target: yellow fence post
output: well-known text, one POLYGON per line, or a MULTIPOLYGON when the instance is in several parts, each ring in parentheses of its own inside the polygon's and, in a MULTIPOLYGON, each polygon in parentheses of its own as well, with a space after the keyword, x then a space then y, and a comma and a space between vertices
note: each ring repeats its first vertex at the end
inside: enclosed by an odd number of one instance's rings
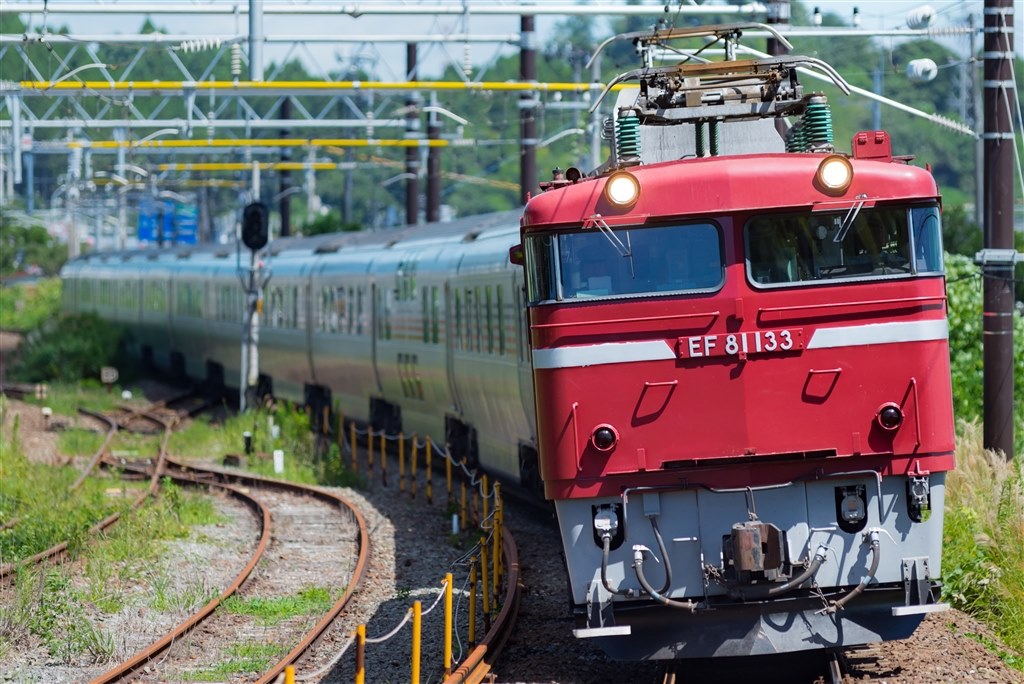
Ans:
POLYGON ((500 596, 500 581, 502 560, 500 546, 501 529, 500 508, 499 500, 500 494, 500 483, 495 483, 493 488, 494 496, 494 515, 492 529, 493 550, 492 557, 493 576, 492 585, 492 589, 494 597, 493 606, 496 613, 497 607, 500 596))
POLYGON ((481 561, 481 593, 483 605, 483 611, 485 630, 490 630, 490 604, 488 584, 488 573, 489 575, 487 541, 486 537, 480 537, 481 561))
POLYGON ((355 676, 355 684, 365 684, 365 652, 366 630, 365 624, 361 624, 357 626, 356 635, 356 653, 355 676))
POLYGON ((444 646, 444 675, 447 679, 451 674, 452 658, 453 604, 453 577, 452 573, 447 573, 445 577, 445 623, 444 646))
POLYGON ((357 445, 356 425, 354 420, 350 425, 350 437, 351 449, 352 469, 353 473, 358 472, 357 445))
POLYGON ((464 477, 461 482, 460 520, 460 531, 464 531, 467 527, 468 512, 467 499, 467 486, 464 477))
POLYGON ((470 561, 470 592, 469 603, 468 626, 468 635, 469 649, 472 650, 476 645, 476 613, 477 591, 477 556, 471 556, 470 561))
POLYGON ((367 437, 367 455, 368 477, 372 478, 374 473, 374 434, 372 426, 368 426, 367 437))
POLYGON ((293 665, 289 665, 285 667, 284 676, 284 684, 295 684, 295 669, 293 665))
POLYGON ((339 457, 340 461, 339 465, 343 465, 343 452, 345 437, 345 433, 344 428, 345 424, 344 419, 344 414, 339 411, 336 432, 337 445, 339 449, 339 457))
POLYGON ((445 460, 447 495, 447 502, 449 506, 453 503, 452 486, 452 463, 451 448, 450 444, 446 444, 446 448, 447 454, 445 460))
POLYGON ((482 491, 481 495, 482 503, 482 511, 480 524, 483 529, 488 529, 488 524, 487 520, 489 515, 488 498, 489 483, 487 475, 483 475, 481 480, 482 484, 482 491))
POLYGON ((412 645, 411 680, 412 684, 419 684, 420 678, 421 615, 422 611, 421 601, 415 601, 413 605, 412 645))
POLYGON ((415 498, 416 492, 416 475, 417 469, 418 437, 417 433, 413 433, 411 447, 410 470, 410 494, 411 498, 415 498))
POLYGON ((380 451, 381 467, 382 485, 386 487, 388 485, 387 478, 387 465, 386 442, 386 436, 383 429, 380 438, 380 451))
POLYGON ((428 504, 432 504, 432 442, 429 434, 426 439, 425 454, 425 463, 426 493, 428 504))
POLYGON ((399 434, 398 447, 399 471, 399 480, 400 492, 404 493, 406 488, 405 475, 405 440, 404 433, 400 432, 399 434))

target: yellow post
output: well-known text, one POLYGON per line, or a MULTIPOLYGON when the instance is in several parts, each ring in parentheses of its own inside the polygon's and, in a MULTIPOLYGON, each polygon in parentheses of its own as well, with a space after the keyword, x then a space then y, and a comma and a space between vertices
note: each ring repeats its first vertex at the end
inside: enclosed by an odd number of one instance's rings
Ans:
POLYGON ((400 492, 405 492, 406 487, 405 474, 405 442, 404 433, 400 432, 399 435, 398 448, 399 470, 399 476, 400 492))
POLYGON ((383 430, 380 436, 380 451, 381 467, 382 485, 386 487, 387 485, 387 466, 386 443, 386 436, 383 430))
POLYGON ((474 485, 472 489, 473 494, 472 501, 472 514, 474 527, 480 525, 479 510, 479 488, 474 485))
POLYGON ((452 573, 447 573, 445 577, 445 623, 444 646, 444 675, 446 678, 451 675, 452 655, 453 606, 453 577, 452 573))
POLYGON ((285 667, 284 676, 284 684, 295 684, 295 669, 293 665, 289 665, 285 667))
POLYGON ((368 426, 367 435, 367 456, 368 476, 372 478, 374 471, 374 449, 373 442, 374 434, 372 426, 368 426))
POLYGON ((412 684, 419 684, 420 676, 421 617, 422 610, 421 601, 416 601, 413 605, 412 647, 411 680, 412 684))
POLYGON ((485 625, 485 629, 490 629, 490 604, 488 584, 488 573, 489 575, 487 541, 486 537, 480 537, 481 561, 481 593, 483 605, 483 612, 485 625))
POLYGON ((489 485, 487 475, 482 475, 482 491, 481 495, 482 501, 482 511, 480 524, 483 529, 488 529, 488 524, 487 520, 489 515, 488 496, 489 485))
POLYGON ((465 531, 467 524, 468 507, 467 504, 467 486, 464 478, 461 483, 460 521, 460 531, 465 531))
POLYGON ((356 425, 354 420, 350 425, 350 439, 351 449, 352 469, 353 473, 358 472, 357 445, 356 425))
POLYGON ((492 589, 494 593, 494 608, 497 609, 497 605, 500 597, 500 583, 502 559, 500 547, 501 527, 501 510, 499 501, 500 491, 500 483, 495 483, 493 488, 494 496, 494 515, 492 527, 493 553, 492 552, 493 574, 492 589))
POLYGON ((453 503, 452 488, 452 462, 450 445, 446 445, 447 453, 445 460, 447 495, 447 501, 449 505, 453 503))
POLYGON ((426 439, 425 456, 426 495, 427 497, 427 502, 432 504, 432 442, 428 434, 426 439))
POLYGON ((477 583, 477 557, 473 555, 470 559, 470 592, 468 622, 468 635, 469 649, 472 650, 476 644, 476 605, 477 583))
POLYGON ((355 676, 355 684, 365 684, 365 653, 366 627, 363 623, 357 626, 356 635, 356 653, 355 676))
POLYGON ((410 468, 410 494, 413 499, 416 495, 416 474, 417 468, 418 436, 415 432, 412 437, 410 468))

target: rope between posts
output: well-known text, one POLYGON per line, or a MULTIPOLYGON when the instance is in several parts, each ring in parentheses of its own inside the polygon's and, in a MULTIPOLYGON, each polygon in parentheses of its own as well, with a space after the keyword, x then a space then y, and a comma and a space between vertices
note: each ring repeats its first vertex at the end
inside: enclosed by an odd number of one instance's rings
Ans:
MULTIPOLYGON (((463 472, 468 479, 470 487, 475 487, 482 498, 490 500, 494 498, 493 491, 488 493, 482 489, 482 476, 475 475, 476 471, 470 471, 462 461, 457 461, 452 457, 447 444, 443 447, 428 438, 421 440, 414 438, 409 438, 415 451, 426 447, 428 443, 432 444, 436 454, 442 457, 463 472)), ((363 430, 356 428, 355 433, 359 436, 368 436, 381 437, 389 441, 394 442, 406 438, 399 435, 390 435, 384 430, 374 431, 370 428, 363 430)), ((344 453, 352 453, 346 441, 342 447, 344 453)))

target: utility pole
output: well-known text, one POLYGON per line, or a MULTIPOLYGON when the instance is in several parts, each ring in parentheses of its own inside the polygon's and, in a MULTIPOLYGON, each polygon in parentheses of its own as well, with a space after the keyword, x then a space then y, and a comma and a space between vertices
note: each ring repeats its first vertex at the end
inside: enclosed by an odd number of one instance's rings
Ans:
MULTIPOLYGON (((768 11, 766 24, 772 25, 789 24, 791 10, 789 0, 772 0, 768 4, 768 11)), ((767 51, 769 55, 776 56, 787 54, 788 50, 781 41, 774 37, 768 37, 767 42, 767 51)), ((774 122, 776 129, 781 137, 784 138, 789 126, 783 118, 776 118, 774 122)))
POLYGON ((1015 84, 1012 77, 1013 41, 1013 0, 984 0, 984 133, 984 196, 985 202, 984 249, 977 257, 983 272, 984 431, 983 440, 985 449, 1000 450, 1008 460, 1013 457, 1014 437, 1013 405, 1014 383, 1013 345, 1014 287, 1014 264, 1017 258, 1013 237, 1014 179, 1014 137, 1011 126, 1011 108, 1016 99, 1015 84))
MULTIPOLYGON (((410 225, 418 224, 419 208, 419 175, 420 163, 418 147, 409 146, 405 151, 405 170, 406 176, 405 189, 406 223, 410 225)), ((419 94, 411 90, 405 101, 405 113, 406 124, 405 139, 410 140, 417 140, 419 136, 420 123, 419 116, 419 94)), ((417 52, 417 43, 406 43, 406 67, 407 80, 414 81, 418 79, 417 52)))
MULTIPOLYGON (((522 93, 519 100, 521 127, 520 199, 525 203, 528 194, 532 194, 538 187, 536 162, 537 130, 536 124, 537 106, 537 91, 531 91, 522 93)), ((522 15, 521 19, 520 40, 520 80, 526 82, 537 81, 535 17, 531 15, 522 15)))
MULTIPOLYGON (((427 152, 426 197, 426 222, 436 222, 440 220, 441 180, 441 151, 439 147, 429 147, 427 152)), ((427 134, 428 140, 440 140, 440 126, 437 111, 428 111, 427 134)), ((437 107, 436 93, 431 92, 431 107, 437 107)))
MULTIPOLYGON (((279 212, 281 224, 280 237, 287 237, 291 235, 290 225, 291 221, 290 217, 291 187, 290 171, 282 168, 279 173, 279 212)), ((291 118, 291 97, 285 96, 281 104, 281 118, 286 120, 291 118)), ((281 162, 288 162, 291 158, 291 152, 289 146, 281 146, 281 162)), ((288 128, 282 128, 280 134, 282 139, 290 137, 288 128)))
POLYGON ((249 67, 250 81, 264 81, 262 52, 263 42, 263 0, 249 0, 249 67))

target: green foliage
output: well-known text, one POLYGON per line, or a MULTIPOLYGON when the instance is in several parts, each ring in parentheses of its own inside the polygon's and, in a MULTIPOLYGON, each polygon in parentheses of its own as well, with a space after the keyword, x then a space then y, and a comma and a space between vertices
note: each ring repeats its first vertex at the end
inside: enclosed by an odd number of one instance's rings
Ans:
POLYGON ((333 604, 331 593, 326 587, 305 587, 293 596, 269 597, 244 597, 232 596, 227 598, 222 605, 229 613, 254 617, 260 626, 270 626, 293 617, 305 615, 324 615, 333 604))
POLYGON ((978 617, 992 627, 1013 653, 1002 652, 999 657, 1012 666, 1024 670, 1024 461, 1019 458, 1010 462, 982 448, 980 430, 977 423, 960 422, 957 452, 957 468, 948 475, 943 554, 943 596, 956 607, 978 617))
POLYGON ((212 667, 178 674, 183 681, 218 682, 233 679, 242 674, 257 674, 266 671, 273 660, 283 654, 285 650, 283 646, 278 644, 256 643, 243 642, 232 645, 228 650, 229 660, 212 667))
POLYGON ((74 492, 67 492, 68 486, 79 476, 76 470, 67 467, 57 468, 29 461, 25 456, 17 439, 12 436, 11 440, 0 439, 0 475, 4 485, 0 489, 0 520, 20 519, 19 524, 0 532, 0 556, 7 562, 18 562, 63 541, 69 541, 71 549, 78 549, 85 538, 89 527, 113 512, 126 509, 126 501, 108 496, 103 481, 94 479, 86 481, 82 487, 74 492))
MULTIPOLYGON (((955 416, 968 420, 980 418, 983 410, 982 289, 982 280, 979 268, 968 257, 946 253, 950 357, 955 416)), ((1014 313, 1014 359, 1015 399, 1014 412, 1017 417, 1024 416, 1024 320, 1019 313, 1014 313)), ((1018 453, 1024 436, 1017 429, 1018 453)), ((1018 426, 1024 421, 1018 420, 1018 426)))
POLYGON ((61 282, 59 278, 53 277, 29 283, 0 288, 0 328, 11 330, 27 331, 38 327, 59 316, 61 305, 61 282))
POLYGON ((0 225, 4 226, 0 234, 0 277, 6 277, 15 273, 24 272, 36 275, 56 276, 67 257, 67 248, 49 233, 44 225, 23 215, 0 209, 0 225))
POLYGON ((63 317, 35 330, 27 336, 18 359, 10 371, 15 378, 31 382, 55 381, 72 383, 87 378, 98 378, 102 366, 114 365, 122 334, 121 328, 114 324, 104 321, 93 313, 63 317))

